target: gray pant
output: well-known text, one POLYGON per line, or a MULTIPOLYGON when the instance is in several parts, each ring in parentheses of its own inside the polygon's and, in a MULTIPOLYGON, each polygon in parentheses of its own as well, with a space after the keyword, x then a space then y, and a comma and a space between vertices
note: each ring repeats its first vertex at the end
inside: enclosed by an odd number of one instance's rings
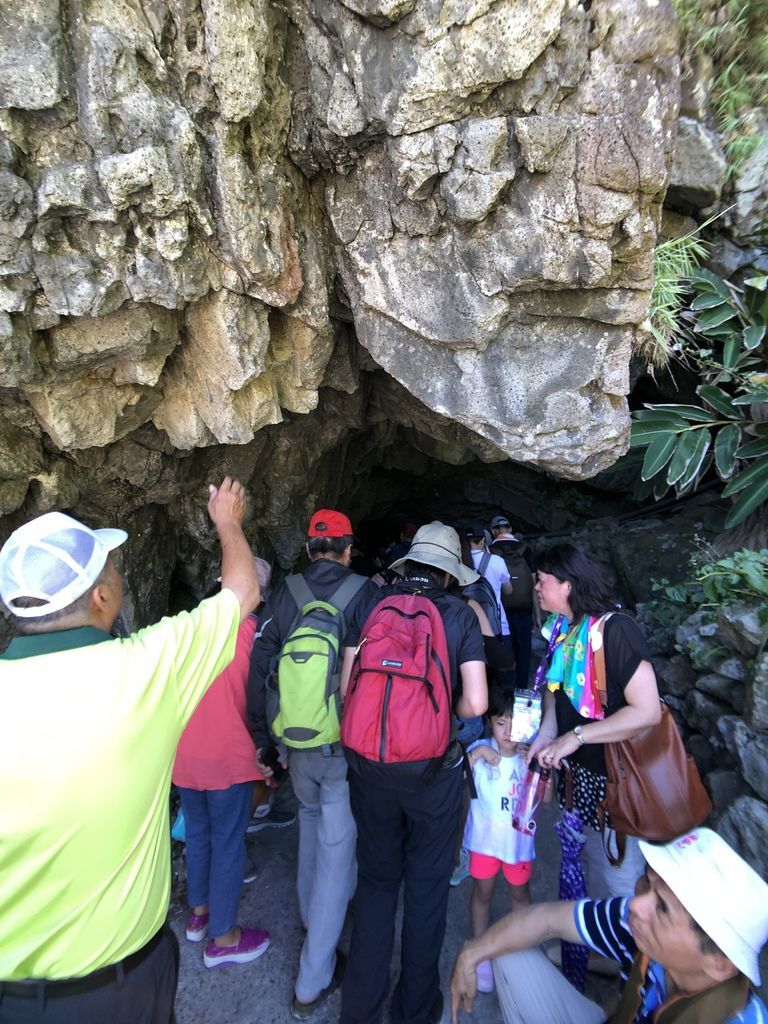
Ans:
POLYGON ((336 964, 336 948, 342 929, 348 904, 356 885, 356 829, 350 808, 346 761, 341 751, 325 757, 320 751, 290 751, 290 770, 296 795, 299 801, 299 853, 297 887, 300 915, 307 932, 301 955, 295 994, 300 1002, 310 1002, 330 983, 336 964))
MULTIPOLYGON (((538 948, 503 956, 492 962, 498 995, 505 1024, 602 1024, 606 1018, 602 1009, 579 993, 538 948)), ((585 830, 587 838, 583 854, 587 878, 587 890, 590 898, 599 899, 633 895, 636 881, 644 870, 645 862, 635 837, 627 837, 624 861, 619 867, 612 867, 604 851, 601 833, 588 826, 585 830)))
POLYGON ((579 993, 538 948, 501 956, 492 962, 498 997, 505 1024, 603 1024, 607 1016, 600 1007, 579 993))
MULTIPOLYGON (((635 891, 635 884, 645 868, 645 860, 640 850, 638 838, 630 836, 626 837, 625 855, 622 864, 616 867, 611 864, 605 853, 601 833, 588 826, 585 830, 587 840, 583 849, 583 859, 586 869, 587 895, 592 899, 633 896, 635 891)), ((609 835, 610 850, 615 853, 615 835, 612 831, 609 835)))

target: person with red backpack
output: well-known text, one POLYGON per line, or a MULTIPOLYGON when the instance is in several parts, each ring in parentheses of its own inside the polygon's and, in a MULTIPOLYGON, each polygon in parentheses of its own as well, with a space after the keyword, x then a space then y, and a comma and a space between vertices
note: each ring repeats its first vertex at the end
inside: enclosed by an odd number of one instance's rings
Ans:
POLYGON ((379 590, 374 599, 356 606, 346 638, 341 686, 345 702, 340 737, 349 763, 350 802, 357 827, 358 884, 355 899, 353 932, 342 990, 341 1024, 379 1024, 388 989, 399 888, 404 885, 401 967, 390 1010, 391 1024, 437 1024, 443 1017, 443 998, 439 985, 438 962, 444 936, 455 837, 461 811, 463 778, 462 750, 452 731, 453 714, 466 718, 484 714, 488 701, 483 640, 477 617, 465 603, 446 590, 455 581, 461 586, 474 582, 478 574, 461 563, 459 536, 452 528, 436 521, 418 529, 407 555, 391 565, 404 579, 379 590))

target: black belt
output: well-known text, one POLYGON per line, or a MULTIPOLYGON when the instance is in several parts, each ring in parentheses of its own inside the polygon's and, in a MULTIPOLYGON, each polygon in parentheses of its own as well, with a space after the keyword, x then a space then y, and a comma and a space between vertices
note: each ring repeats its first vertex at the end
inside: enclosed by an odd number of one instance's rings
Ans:
POLYGON ((117 963, 98 969, 83 977, 58 980, 34 979, 19 981, 0 981, 0 999, 5 996, 15 996, 25 998, 36 998, 44 1001, 48 999, 84 993, 101 988, 114 982, 122 983, 123 977, 140 965, 158 946, 169 930, 166 923, 144 946, 117 963))

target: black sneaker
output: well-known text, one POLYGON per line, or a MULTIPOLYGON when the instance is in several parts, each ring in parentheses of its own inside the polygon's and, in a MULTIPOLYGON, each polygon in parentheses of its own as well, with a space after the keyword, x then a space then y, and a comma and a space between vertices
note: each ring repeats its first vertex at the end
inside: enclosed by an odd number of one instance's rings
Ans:
POLYGON ((276 829, 286 828, 294 824, 297 815, 293 813, 274 811, 270 809, 268 813, 252 820, 247 829, 247 833, 252 834, 262 830, 271 828, 276 829))
POLYGON ((300 1021, 306 1021, 323 1005, 327 1002, 336 991, 340 988, 346 964, 346 958, 342 952, 337 950, 336 957, 336 963, 331 981, 318 995, 312 1002, 303 1003, 294 996, 290 1006, 291 1016, 300 1021))

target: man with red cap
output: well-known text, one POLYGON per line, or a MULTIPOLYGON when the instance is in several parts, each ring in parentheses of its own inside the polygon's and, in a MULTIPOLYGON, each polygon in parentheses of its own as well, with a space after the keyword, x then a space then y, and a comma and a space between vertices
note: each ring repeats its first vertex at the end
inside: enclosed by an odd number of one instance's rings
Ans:
MULTIPOLYGON (((297 746, 287 739, 287 728, 281 734, 290 747, 290 772, 299 805, 299 850, 297 888, 300 914, 306 932, 290 1011, 296 1019, 306 1020, 339 988, 344 962, 336 951, 348 904, 356 884, 355 844, 356 830, 350 808, 346 760, 336 736, 316 742, 302 738, 297 746)), ((283 669, 276 670, 285 641, 292 635, 310 601, 325 602, 342 612, 343 620, 339 631, 341 639, 359 601, 369 602, 377 590, 373 582, 350 571, 353 529, 347 516, 333 509, 320 509, 311 516, 305 546, 310 563, 304 573, 287 578, 273 593, 264 611, 262 632, 254 644, 248 687, 248 712, 254 741, 261 757, 270 744, 278 722, 268 710, 267 682, 272 693, 277 670, 277 688, 280 692, 283 669)), ((303 656, 286 657, 295 676, 303 656)), ((329 677, 338 677, 339 666, 329 665, 329 677)), ((269 766, 259 763, 268 777, 271 773, 269 766)), ((285 718, 281 701, 280 715, 285 718)))

